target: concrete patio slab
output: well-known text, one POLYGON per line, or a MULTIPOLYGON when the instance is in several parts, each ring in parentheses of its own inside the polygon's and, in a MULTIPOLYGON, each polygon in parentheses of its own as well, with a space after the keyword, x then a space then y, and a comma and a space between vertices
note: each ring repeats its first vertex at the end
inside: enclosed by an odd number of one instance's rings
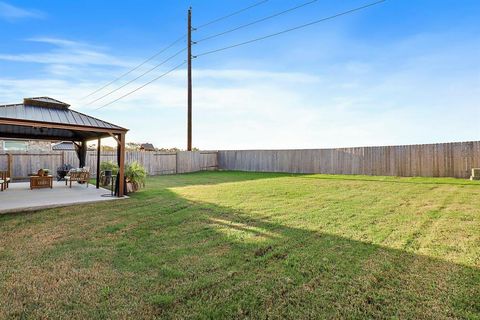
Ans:
POLYGON ((21 182, 11 183, 8 189, 0 193, 0 214, 5 213, 27 211, 33 211, 42 209, 66 206, 82 203, 82 204, 103 201, 117 200, 121 198, 111 196, 110 190, 101 188, 97 190, 93 184, 88 187, 84 184, 72 183, 72 188, 65 186, 65 182, 61 182, 53 181, 53 189, 47 188, 30 190, 29 182, 21 182))

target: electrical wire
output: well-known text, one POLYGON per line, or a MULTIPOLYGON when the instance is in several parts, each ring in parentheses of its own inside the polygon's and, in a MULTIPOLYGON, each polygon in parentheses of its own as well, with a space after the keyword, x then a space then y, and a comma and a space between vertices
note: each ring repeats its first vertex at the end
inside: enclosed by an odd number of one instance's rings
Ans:
MULTIPOLYGON (((271 34, 243 42, 220 48, 204 52, 192 57, 195 58, 211 54, 244 45, 259 41, 283 34, 300 29, 329 20, 374 6, 381 3, 386 2, 386 0, 382 0, 374 2, 349 10, 345 11, 317 20, 291 28, 287 29, 271 34)), ((129 92, 110 102, 101 106, 94 110, 98 110, 108 106, 140 90, 145 87, 163 77, 176 70, 188 62, 184 61, 168 71, 129 92)), ((231 14, 212 21, 201 26, 202 27, 227 18, 233 15, 244 11, 251 8, 259 5, 269 0, 265 0, 256 4, 231 14)), ((166 62, 164 60, 161 64, 156 66, 149 71, 133 80, 128 83, 130 83, 141 77, 166 62)), ((277 14, 258 20, 258 22, 284 13, 277 13, 277 14)), ((185 48, 176 53, 174 56, 169 57, 167 61, 184 51, 187 49, 185 48)), ((316 1, 316 0, 302 4, 301 7, 316 1)), ((124 87, 125 85, 111 92, 110 94, 124 87)), ((295 9, 294 8, 288 9, 285 13, 295 9)), ((253 22, 251 23, 244 26, 247 26, 257 22, 253 22)), ((233 31, 227 30, 227 33, 233 31)))
POLYGON ((139 87, 125 94, 114 100, 95 109, 96 110, 98 110, 108 106, 132 94, 152 83, 160 79, 184 65, 186 64, 186 60, 168 71, 153 79, 139 87))
POLYGON ((183 48, 172 55, 158 64, 151 68, 146 71, 140 75, 117 88, 92 101, 86 104, 90 105, 102 99, 123 88, 141 78, 147 74, 153 71, 180 54, 180 53, 184 52, 187 48, 183 48))
POLYGON ((138 65, 111 81, 87 95, 81 98, 82 100, 87 98, 104 89, 110 85, 123 78, 144 65, 148 62, 154 59, 164 52, 172 47, 186 38, 186 35, 184 35, 174 41, 167 46, 157 52, 153 55, 148 58, 138 65))
POLYGON ((246 24, 241 25, 223 32, 211 35, 196 41, 194 42, 198 43, 212 39, 244 28, 279 16, 293 11, 314 3, 318 1, 319 0, 313 0, 296 6, 277 13, 251 22, 246 24))
POLYGON ((375 5, 385 2, 387 0, 381 0, 362 6, 346 11, 324 18, 305 24, 301 25, 278 32, 261 37, 228 46, 216 49, 209 51, 203 52, 194 56, 195 58, 207 55, 226 50, 245 45, 259 41, 276 36, 300 29, 329 20, 345 15, 358 11, 362 10, 375 5))
MULTIPOLYGON (((99 88, 87 95, 81 98, 81 101, 95 94, 109 86, 119 80, 130 74, 144 65, 148 62, 154 59, 164 52, 172 47, 181 41, 186 38, 186 34, 185 34, 168 45, 150 57, 143 61, 143 62, 114 79, 103 86, 99 88)), ((265 3, 270 0, 263 0, 261 1, 249 6, 229 14, 215 19, 199 26, 196 29, 205 27, 223 20, 258 6, 265 3)), ((108 94, 98 99, 88 103, 91 104, 99 100, 108 95, 108 94)))
POLYGON ((200 25, 195 28, 198 29, 203 28, 205 27, 218 22, 224 20, 233 16, 241 13, 248 10, 263 4, 269 1, 270 0, 263 0, 252 5, 239 10, 229 14, 215 19, 206 23, 200 25))

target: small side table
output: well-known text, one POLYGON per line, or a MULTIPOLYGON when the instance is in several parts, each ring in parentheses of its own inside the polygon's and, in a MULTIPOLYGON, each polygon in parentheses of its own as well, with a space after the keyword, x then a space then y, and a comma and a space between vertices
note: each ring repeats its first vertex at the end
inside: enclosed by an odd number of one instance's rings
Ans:
POLYGON ((51 175, 47 176, 30 176, 30 188, 31 190, 41 188, 53 188, 53 177, 54 176, 51 175))

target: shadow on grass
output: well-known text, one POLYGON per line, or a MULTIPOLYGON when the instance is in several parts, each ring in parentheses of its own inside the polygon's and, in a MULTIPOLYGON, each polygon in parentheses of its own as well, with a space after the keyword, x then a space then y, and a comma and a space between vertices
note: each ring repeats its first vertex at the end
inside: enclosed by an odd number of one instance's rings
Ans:
MULTIPOLYGON (((53 315, 68 312, 87 318, 119 318, 127 309, 131 318, 158 316, 162 318, 348 318, 355 319, 388 318, 415 319, 479 318, 480 310, 480 272, 478 268, 330 234, 295 227, 294 221, 283 221, 277 216, 259 217, 255 214, 209 203, 195 202, 182 197, 168 188, 183 186, 233 182, 288 176, 283 174, 262 175, 229 173, 225 176, 182 175, 155 180, 149 188, 133 195, 131 199, 110 204, 87 205, 71 213, 57 216, 54 210, 45 212, 49 220, 58 217, 58 224, 64 225, 66 234, 78 233, 77 237, 55 243, 47 247, 29 264, 18 264, 7 255, 0 255, 0 271, 4 276, 0 291, 7 302, 17 299, 22 309, 3 308, 8 316, 40 318, 50 311, 53 315), (28 271, 32 265, 45 269, 73 258, 79 270, 93 269, 102 264, 94 281, 73 279, 55 285, 47 296, 33 296, 18 293, 29 292, 30 283, 42 284, 41 276, 28 271), (81 226, 80 234, 75 223, 64 223, 77 214, 83 214, 93 223, 81 226), (24 284, 16 283, 12 277, 11 265, 25 278, 24 284), (113 282, 101 270, 120 274, 118 282, 113 282), (70 295, 63 295, 62 285, 68 286, 70 295), (100 279, 108 279, 108 291, 100 279)), ((23 250, 20 244, 8 249, 23 250)))
POLYGON ((166 191, 175 204, 166 211, 138 212, 143 218, 150 217, 133 229, 127 229, 111 244, 117 248, 112 263, 116 269, 136 273, 140 284, 144 274, 158 270, 156 282, 145 296, 160 316, 231 318, 239 317, 268 318, 307 318, 311 317, 330 318, 476 318, 480 313, 480 269, 422 255, 354 240, 331 234, 311 231, 280 223, 275 216, 260 218, 248 213, 221 206, 187 200, 170 191, 166 191))

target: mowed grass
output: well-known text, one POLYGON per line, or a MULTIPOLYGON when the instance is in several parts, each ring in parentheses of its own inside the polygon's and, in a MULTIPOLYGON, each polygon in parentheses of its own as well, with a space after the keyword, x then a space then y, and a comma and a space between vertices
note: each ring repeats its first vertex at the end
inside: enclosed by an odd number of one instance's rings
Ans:
POLYGON ((0 318, 54 319, 231 318, 263 319, 267 318, 428 319, 480 319, 480 184, 464 180, 351 176, 295 175, 231 172, 207 172, 149 178, 146 188, 126 200, 25 213, 0 216, 0 318))

